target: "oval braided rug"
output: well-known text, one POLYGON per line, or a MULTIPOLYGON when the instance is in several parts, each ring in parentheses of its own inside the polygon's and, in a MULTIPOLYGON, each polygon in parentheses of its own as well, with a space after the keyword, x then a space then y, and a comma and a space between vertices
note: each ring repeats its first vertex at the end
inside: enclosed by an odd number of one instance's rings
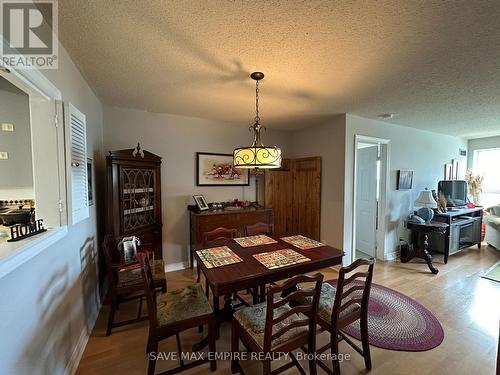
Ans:
MULTIPOLYGON (((444 332, 440 323, 432 313, 418 302, 403 294, 387 287, 372 283, 368 308, 368 327, 370 344, 381 348, 400 351, 425 351, 437 347, 444 340, 444 332)), ((344 332, 360 340, 359 320, 344 328, 344 332)), ((329 283, 336 287, 337 280, 333 280, 329 283)))

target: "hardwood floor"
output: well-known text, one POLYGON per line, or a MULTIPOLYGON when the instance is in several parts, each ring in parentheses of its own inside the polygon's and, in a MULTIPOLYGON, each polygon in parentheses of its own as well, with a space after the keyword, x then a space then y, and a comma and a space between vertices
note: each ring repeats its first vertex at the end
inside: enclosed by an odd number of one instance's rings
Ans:
MULTIPOLYGON (((398 262, 378 262, 375 267, 374 282, 397 290, 417 300, 434 313, 444 327, 445 337, 441 346, 426 352, 397 352, 371 347, 373 367, 369 374, 416 374, 420 375, 451 374, 491 375, 495 373, 500 313, 500 284, 480 277, 487 269, 500 259, 500 252, 488 246, 484 246, 479 250, 475 247, 450 257, 448 264, 443 264, 442 257, 435 255, 435 266, 441 271, 436 275, 432 275, 423 261, 416 260, 405 264, 398 262)), ((105 337, 105 329, 108 306, 104 306, 88 343, 77 371, 78 375, 121 374, 145 374, 147 363, 145 348, 147 336, 147 321, 114 330, 111 336, 105 337)), ((341 375, 366 373, 362 357, 357 354, 346 343, 340 343, 340 353, 351 353, 351 359, 341 364, 341 375)), ((167 285, 169 290, 194 282, 197 274, 193 269, 167 273, 167 285)), ((221 328, 221 336, 217 343, 217 352, 230 350, 230 323, 225 323, 221 328)), ((203 334, 194 329, 181 334, 184 351, 189 351, 192 344, 200 340, 203 334)), ((261 374, 261 363, 248 361, 241 363, 247 374, 261 374)), ((117 316, 125 317, 135 313, 136 305, 132 303, 128 306, 121 306, 117 316)), ((175 351, 175 337, 160 343, 159 351, 175 351)), ((216 374, 230 374, 230 361, 218 361, 216 374)), ((209 374, 208 364, 184 372, 188 374, 209 374)), ((171 361, 158 361, 157 373, 176 365, 171 361)), ((325 279, 336 278, 336 269, 324 269, 325 279)), ((318 345, 326 343, 328 339, 327 333, 321 333, 318 337, 318 345)), ((291 369, 283 374, 295 374, 297 370, 291 369)), ((319 368, 318 374, 325 373, 319 368)))

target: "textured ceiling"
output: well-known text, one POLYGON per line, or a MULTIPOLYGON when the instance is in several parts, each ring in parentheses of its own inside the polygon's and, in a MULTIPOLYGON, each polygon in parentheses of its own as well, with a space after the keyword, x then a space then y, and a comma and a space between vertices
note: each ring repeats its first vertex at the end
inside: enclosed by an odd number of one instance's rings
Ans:
POLYGON ((290 129, 308 126, 329 119, 332 115, 345 112, 371 118, 388 111, 397 115, 388 122, 471 138, 500 134, 500 1, 441 0, 343 1, 242 1, 88 0, 59 0, 59 34, 62 42, 96 92, 105 104, 250 124, 253 116, 254 82, 248 77, 250 72, 258 70, 267 74, 261 85, 261 115, 264 125, 275 128, 290 129))

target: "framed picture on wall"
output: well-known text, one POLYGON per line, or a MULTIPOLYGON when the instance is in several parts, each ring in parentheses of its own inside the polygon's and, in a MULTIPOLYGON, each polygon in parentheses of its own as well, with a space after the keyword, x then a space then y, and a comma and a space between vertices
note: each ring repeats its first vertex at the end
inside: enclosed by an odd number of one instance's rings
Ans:
POLYGON ((459 179, 460 169, 460 161, 457 159, 453 159, 452 162, 452 179, 455 180, 459 179))
POLYGON ((196 186, 249 186, 249 170, 237 169, 233 167, 233 154, 228 154, 210 153, 198 152, 196 155, 196 186))
POLYGON ((397 177, 397 190, 410 190, 412 189, 413 181, 413 171, 411 170, 398 170, 397 177))
POLYGON ((453 178, 453 165, 450 163, 446 163, 444 167, 444 180, 452 180, 453 178))

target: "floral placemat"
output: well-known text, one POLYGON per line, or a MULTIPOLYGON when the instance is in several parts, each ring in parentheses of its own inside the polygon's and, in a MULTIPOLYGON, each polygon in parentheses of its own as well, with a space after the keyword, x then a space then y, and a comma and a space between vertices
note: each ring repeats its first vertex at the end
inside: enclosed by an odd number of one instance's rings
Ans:
POLYGON ((277 243, 277 241, 271 238, 266 235, 253 235, 255 236, 251 236, 236 238, 234 239, 240 246, 245 247, 250 247, 277 243))
POLYGON ((253 255, 253 257, 269 269, 274 269, 305 262, 310 261, 310 259, 302 255, 291 249, 279 249, 281 250, 270 251, 272 252, 261 253, 253 255))
POLYGON ((324 244, 304 236, 300 235, 296 235, 294 236, 284 237, 280 239, 300 249, 305 250, 306 250, 318 247, 325 246, 324 244))
POLYGON ((229 247, 225 246, 218 247, 200 250, 196 251, 202 262, 204 263, 205 267, 209 269, 218 267, 237 263, 242 262, 242 259, 232 251, 229 247))

